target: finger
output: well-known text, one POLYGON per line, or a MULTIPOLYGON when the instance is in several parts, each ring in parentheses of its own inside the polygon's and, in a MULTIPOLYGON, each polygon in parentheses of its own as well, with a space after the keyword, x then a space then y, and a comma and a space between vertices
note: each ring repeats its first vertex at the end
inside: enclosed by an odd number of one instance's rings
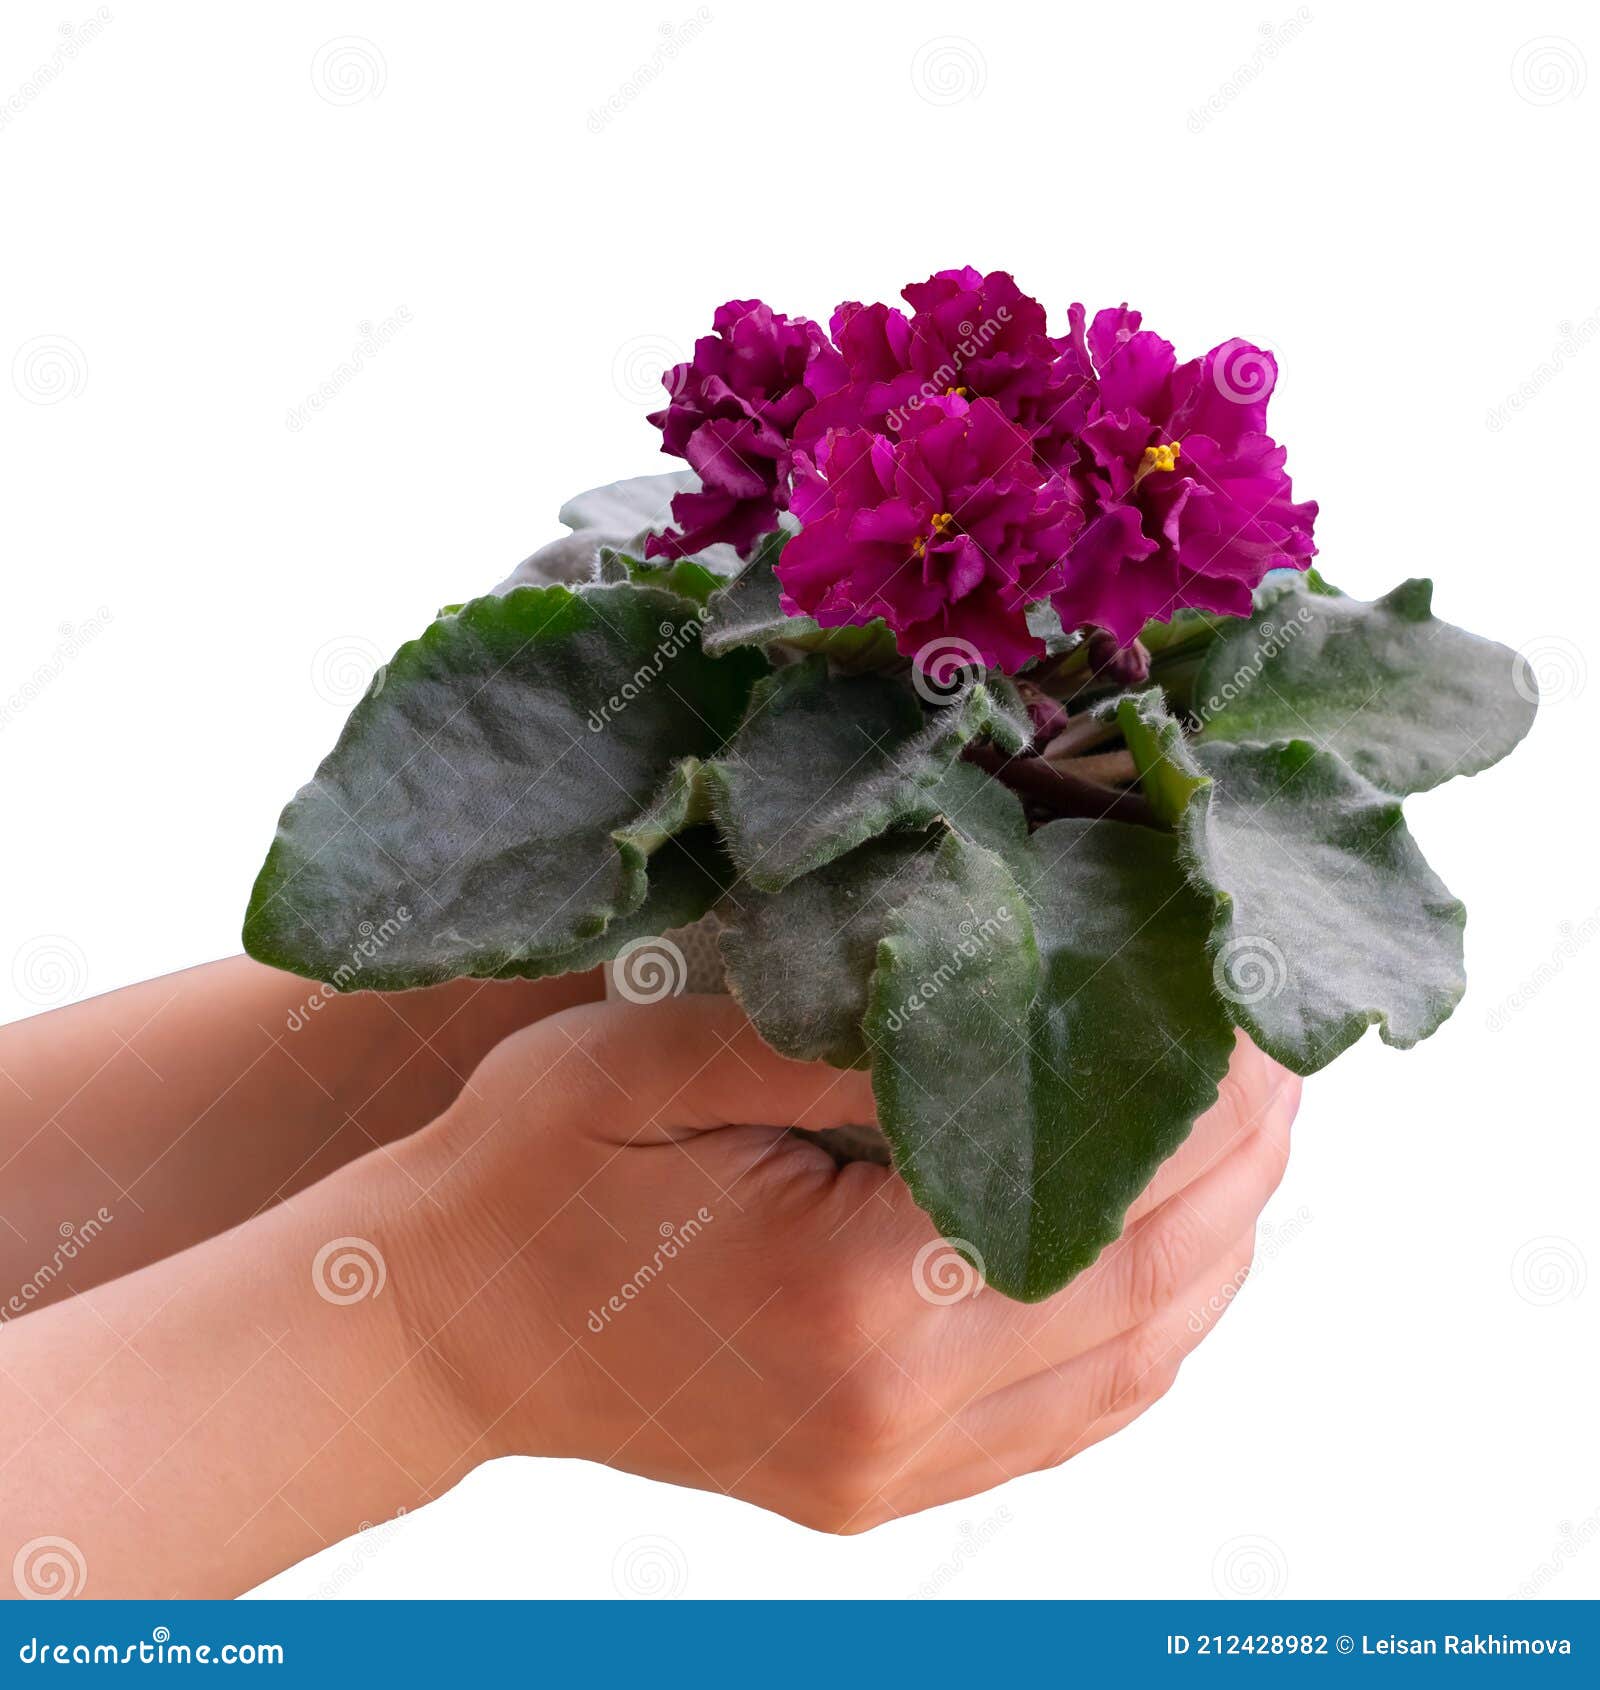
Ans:
POLYGON ((877 1504, 886 1518, 973 1495, 1015 1477, 1060 1465, 1138 1418, 1170 1389, 1182 1363, 1226 1311, 1246 1278, 1254 1247, 1254 1232, 1239 1241, 1158 1320, 1060 1368, 1050 1369, 969 1406, 904 1458, 886 1477, 877 1504))
POLYGON ((1037 1305, 1018 1304, 982 1287, 977 1271, 936 1229, 897 1176, 882 1168, 856 1164, 810 1193, 819 1230, 814 1247, 845 1253, 854 1319, 863 1331, 886 1343, 941 1401, 1003 1387, 1094 1348, 1163 1309, 1255 1220, 1282 1176, 1299 1082, 1242 1038, 1218 1103, 1196 1129, 1200 1142, 1188 1168, 1173 1171, 1165 1201, 1146 1210, 1095 1264, 1057 1296, 1037 1305), (917 1370, 920 1336, 931 1321, 940 1322, 937 1361, 917 1370))
POLYGON ((960 1418, 974 1433, 1028 1458, 1033 1468, 1058 1464, 1082 1447, 1082 1437, 1093 1422, 1164 1393, 1180 1365, 1231 1306, 1248 1270, 1254 1249, 1254 1234, 1237 1242, 1167 1308, 1147 1322, 1062 1365, 1047 1368, 976 1403, 960 1418))
POLYGON ((1076 1280, 1054 1297, 1035 1305, 1019 1305, 985 1294, 964 1309, 963 1344, 970 1346, 973 1369, 968 1385, 987 1369, 982 1388, 994 1390, 1083 1355, 1169 1310, 1197 1283, 1212 1275, 1243 1234, 1254 1232, 1255 1222, 1282 1178, 1285 1151, 1263 1132, 1254 1131, 1218 1164, 1136 1224, 1076 1280))
POLYGON ((862 1352, 880 1351, 920 1395, 952 1412, 1090 1353, 1172 1309, 1196 1286, 1224 1281, 1224 1267, 1242 1234, 1253 1236, 1256 1220, 1282 1175, 1283 1153, 1263 1132, 1253 1132, 1219 1164, 1136 1226, 1065 1290, 1037 1306, 1017 1303, 982 1285, 975 1269, 938 1235, 899 1180, 881 1168, 852 1167, 812 1204, 808 1218, 819 1226, 806 1255, 825 1262, 835 1310, 859 1336, 862 1352), (821 1221, 844 1214, 824 1235, 821 1221))
POLYGON ((1130 1227, 1207 1171, 1254 1131, 1263 1131, 1274 1137, 1286 1136, 1298 1106, 1301 1080, 1258 1049, 1241 1031, 1227 1073, 1221 1083, 1217 1102, 1198 1119, 1188 1138, 1160 1167, 1149 1185, 1130 1207, 1125 1224, 1130 1227))
POLYGON ((586 1005, 556 1014, 501 1043, 474 1076, 474 1083, 503 1109, 538 1098, 542 1109, 557 1109, 578 1131, 614 1144, 664 1142, 729 1125, 825 1128, 874 1123, 875 1111, 867 1074, 787 1059, 766 1046, 732 997, 685 996, 651 1006, 614 1003, 586 1005))

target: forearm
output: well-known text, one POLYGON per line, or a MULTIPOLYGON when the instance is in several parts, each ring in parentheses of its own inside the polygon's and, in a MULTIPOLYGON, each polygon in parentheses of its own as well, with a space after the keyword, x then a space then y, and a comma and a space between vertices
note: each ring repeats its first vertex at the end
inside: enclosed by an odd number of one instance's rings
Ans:
POLYGON ((16 1316, 159 1259, 235 1225, 372 1149, 412 1132, 446 1108, 482 1055, 507 1033, 539 1017, 600 994, 594 976, 499 984, 465 980, 407 994, 334 994, 313 983, 236 957, 146 983, 0 1030, 0 1316, 16 1316))
POLYGON ((427 1174, 402 1150, 393 1157, 372 1155, 244 1227, 9 1327, 0 1339, 0 1516, 8 1545, 64 1538, 86 1571, 85 1595, 232 1596, 368 1522, 414 1508, 455 1483, 470 1463, 445 1372, 426 1342, 433 1309, 419 1282, 432 1278, 424 1237, 427 1174))

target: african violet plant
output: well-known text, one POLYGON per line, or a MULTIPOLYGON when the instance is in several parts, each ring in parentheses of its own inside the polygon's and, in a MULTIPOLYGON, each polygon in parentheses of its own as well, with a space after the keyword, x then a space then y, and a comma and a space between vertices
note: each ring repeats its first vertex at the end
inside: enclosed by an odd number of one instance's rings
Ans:
POLYGON ((1427 581, 1409 580, 1373 603, 1345 596, 1310 568, 1316 505, 1297 502, 1265 416, 1278 371, 1271 354, 1237 339, 1184 363, 1132 310, 1072 311, 1062 336, 1008 275, 965 269, 905 289, 909 309, 846 303, 823 329, 750 300, 723 305, 651 420, 688 472, 621 483, 574 500, 561 514, 572 529, 494 593, 448 609, 387 665, 314 778, 288 805, 250 902, 244 940, 256 958, 339 986, 402 990, 459 976, 534 977, 590 968, 645 939, 709 917, 718 927, 726 980, 771 1046, 793 1057, 869 1067, 894 1164, 937 1225, 1005 1295, 1031 1301, 1059 1289, 1119 1233, 1127 1206, 1215 1098, 1239 1029, 1294 1072, 1314 1073, 1376 1023, 1388 1044, 1408 1047, 1437 1029, 1463 995, 1463 908, 1426 864, 1401 817, 1400 798, 1495 763, 1530 727, 1534 691, 1511 651, 1435 619, 1427 581))

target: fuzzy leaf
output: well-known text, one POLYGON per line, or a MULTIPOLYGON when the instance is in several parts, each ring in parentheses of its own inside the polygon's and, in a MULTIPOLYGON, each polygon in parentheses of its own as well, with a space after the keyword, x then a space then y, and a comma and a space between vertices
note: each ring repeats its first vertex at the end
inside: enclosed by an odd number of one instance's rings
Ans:
POLYGON ((755 687, 747 719, 725 751, 706 771, 714 811, 738 871, 758 890, 775 891, 894 826, 929 826, 940 815, 941 784, 964 744, 983 732, 1009 732, 1009 717, 982 683, 973 686, 951 705, 926 714, 908 679, 875 675, 834 677, 821 655, 780 670, 755 687))
POLYGON ((1046 657, 1060 657, 1084 642, 1082 630, 1068 630, 1064 628, 1057 610, 1049 601, 1039 601, 1026 607, 1025 618, 1029 633, 1044 643, 1046 657))
POLYGON ((1399 800, 1373 787, 1333 753, 1298 740, 1271 747, 1187 742, 1153 690, 1118 707, 1146 794, 1179 833, 1182 860, 1192 884, 1213 902, 1215 913, 1211 938, 1215 986, 1258 1045, 1298 1074, 1316 1072, 1376 1022, 1385 1042, 1408 1047, 1437 1029, 1459 1001, 1465 986, 1462 956, 1464 910, 1432 872, 1403 822, 1399 800))
POLYGON ((810 617, 785 613, 775 566, 790 535, 777 531, 763 538, 742 572, 713 596, 708 603, 704 642, 705 651, 714 656, 742 647, 764 646, 778 641, 804 651, 825 652, 843 669, 871 669, 891 662, 897 656, 894 635, 880 619, 862 627, 822 628, 810 617))
POLYGON ((1454 775, 1477 773, 1505 756, 1529 729, 1535 712, 1531 685, 1516 668, 1516 655, 1506 647, 1470 634, 1432 616, 1430 582, 1411 579, 1371 604, 1337 594, 1319 580, 1278 583, 1254 616, 1225 630, 1208 649, 1192 695, 1208 741, 1271 743, 1299 737, 1337 753, 1357 772, 1384 790, 1399 795, 1429 789, 1454 775))
POLYGON ((973 684, 983 688, 988 696, 982 707, 986 718, 984 732, 1004 751, 1011 755, 1018 755, 1027 749, 1033 740, 1033 728, 1029 709, 1016 685, 1009 677, 998 671, 987 671, 981 681, 973 684))
POLYGON ((893 833, 874 839, 773 894, 738 885, 717 909, 725 928, 719 940, 730 987, 769 1045, 798 1060, 824 1060, 842 1068, 860 1065, 867 1051, 860 1030, 878 947, 893 911, 911 896, 932 866, 937 845, 951 833, 998 850, 1021 850, 1027 835, 1021 807, 1014 795, 970 764, 956 762, 936 792, 942 816, 934 830, 893 833))
POLYGON ((629 478, 591 489, 572 497, 561 508, 558 519, 573 530, 593 529, 619 540, 629 540, 644 533, 661 530, 669 523, 671 500, 679 492, 696 491, 701 483, 694 471, 685 471, 629 478))
MULTIPOLYGON (((648 859, 646 900, 633 912, 613 918, 602 934, 565 951, 521 958, 514 969, 505 971, 522 978, 537 978, 586 971, 614 958, 624 946, 640 938, 654 938, 700 919, 713 907, 732 879, 733 871, 712 827, 698 827, 664 841, 648 859)), ((368 987, 374 983, 365 976, 352 984, 368 987)))
POLYGON ((724 586, 723 578, 695 559, 647 560, 607 547, 601 547, 599 553, 599 572, 602 580, 632 581, 640 584, 657 586, 704 606, 711 594, 724 586))
POLYGON ((1160 688, 1152 688, 1140 693, 1125 695, 1114 701, 1115 717, 1140 772, 1143 789, 1158 817, 1169 826, 1175 826, 1206 779, 1193 768, 1192 759, 1186 755, 1182 727, 1166 709, 1160 688))
POLYGON ((1111 821, 1058 820, 1039 830, 1009 862, 956 835, 947 840, 923 883, 891 918, 873 981, 866 1025, 880 1122, 895 1149, 895 1165, 942 1232, 972 1257, 993 1287, 1016 1299, 1035 1301, 1059 1289, 1120 1234, 1127 1208, 1213 1100, 1234 1046, 1231 1024, 1210 989, 1206 903, 1185 884, 1171 835, 1111 821))
POLYGON ((595 939, 646 901, 646 853, 696 814, 679 789, 691 781, 680 760, 714 753, 746 704, 754 673, 750 654, 717 664, 699 651, 695 607, 655 588, 550 586, 474 600, 400 649, 373 691, 355 707, 334 750, 286 809, 252 896, 245 924, 245 948, 263 962, 322 979, 344 966, 363 932, 405 906, 410 916, 362 971, 363 986, 397 990, 464 975, 550 973, 550 961, 595 939))
POLYGON ((860 1027, 878 947, 891 914, 921 883, 934 860, 929 833, 896 833, 874 839, 773 894, 737 887, 717 909, 724 926, 719 941, 729 987, 766 1042, 781 1053, 798 1060, 822 1060, 842 1068, 858 1066, 866 1055, 860 1027))
POLYGON ((1462 937, 1466 912, 1429 867, 1402 819, 1401 806, 1329 752, 1299 740, 1276 746, 1197 745, 1192 755, 1204 779, 1181 823, 1184 860, 1193 884, 1211 893, 1216 911, 1211 940, 1215 982, 1239 1023, 1266 1052, 1300 1075, 1320 1070, 1375 1022, 1385 1043, 1407 1048, 1439 1028, 1465 991, 1462 937))

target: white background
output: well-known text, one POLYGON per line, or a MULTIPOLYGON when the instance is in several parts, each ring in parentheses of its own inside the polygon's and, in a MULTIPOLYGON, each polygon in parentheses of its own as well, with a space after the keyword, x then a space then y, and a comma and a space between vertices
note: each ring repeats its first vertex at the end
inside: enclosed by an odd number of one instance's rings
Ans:
POLYGON ((667 465, 643 419, 657 377, 733 295, 816 316, 956 263, 1009 268, 1053 310, 1131 300, 1187 356, 1237 334, 1275 347, 1284 373, 1272 414, 1300 495, 1319 498, 1324 572, 1369 597, 1414 572, 1434 575, 1442 615, 1528 649, 1550 695, 1529 742, 1502 768, 1411 802, 1411 822, 1443 878, 1470 905, 1468 1002, 1432 1042, 1404 1056, 1367 1041, 1307 1087, 1290 1174, 1267 1215, 1259 1274, 1154 1413, 1058 1472, 842 1542, 736 1504, 573 1463, 500 1462, 439 1503, 285 1573, 270 1594, 605 1595, 650 1584, 695 1595, 909 1595, 950 1561, 949 1595, 1510 1595, 1531 1580, 1552 1597, 1600 1593, 1600 1482, 1594 1434, 1600 1316, 1600 1144, 1592 1086, 1597 968, 1593 500, 1600 306, 1592 180, 1600 94, 1600 19, 1581 5, 1291 8, 1286 1, 1087 7, 818 4, 625 5, 115 5, 73 55, 60 28, 95 16, 84 0, 11 0, 0 16, 0 696, 6 815, 0 835, 0 1013, 16 1016, 233 951, 245 896, 281 804, 323 754, 371 668, 445 603, 483 589, 555 530, 560 500, 591 484, 667 465), (375 324, 409 318, 319 413, 289 421, 375 324))

